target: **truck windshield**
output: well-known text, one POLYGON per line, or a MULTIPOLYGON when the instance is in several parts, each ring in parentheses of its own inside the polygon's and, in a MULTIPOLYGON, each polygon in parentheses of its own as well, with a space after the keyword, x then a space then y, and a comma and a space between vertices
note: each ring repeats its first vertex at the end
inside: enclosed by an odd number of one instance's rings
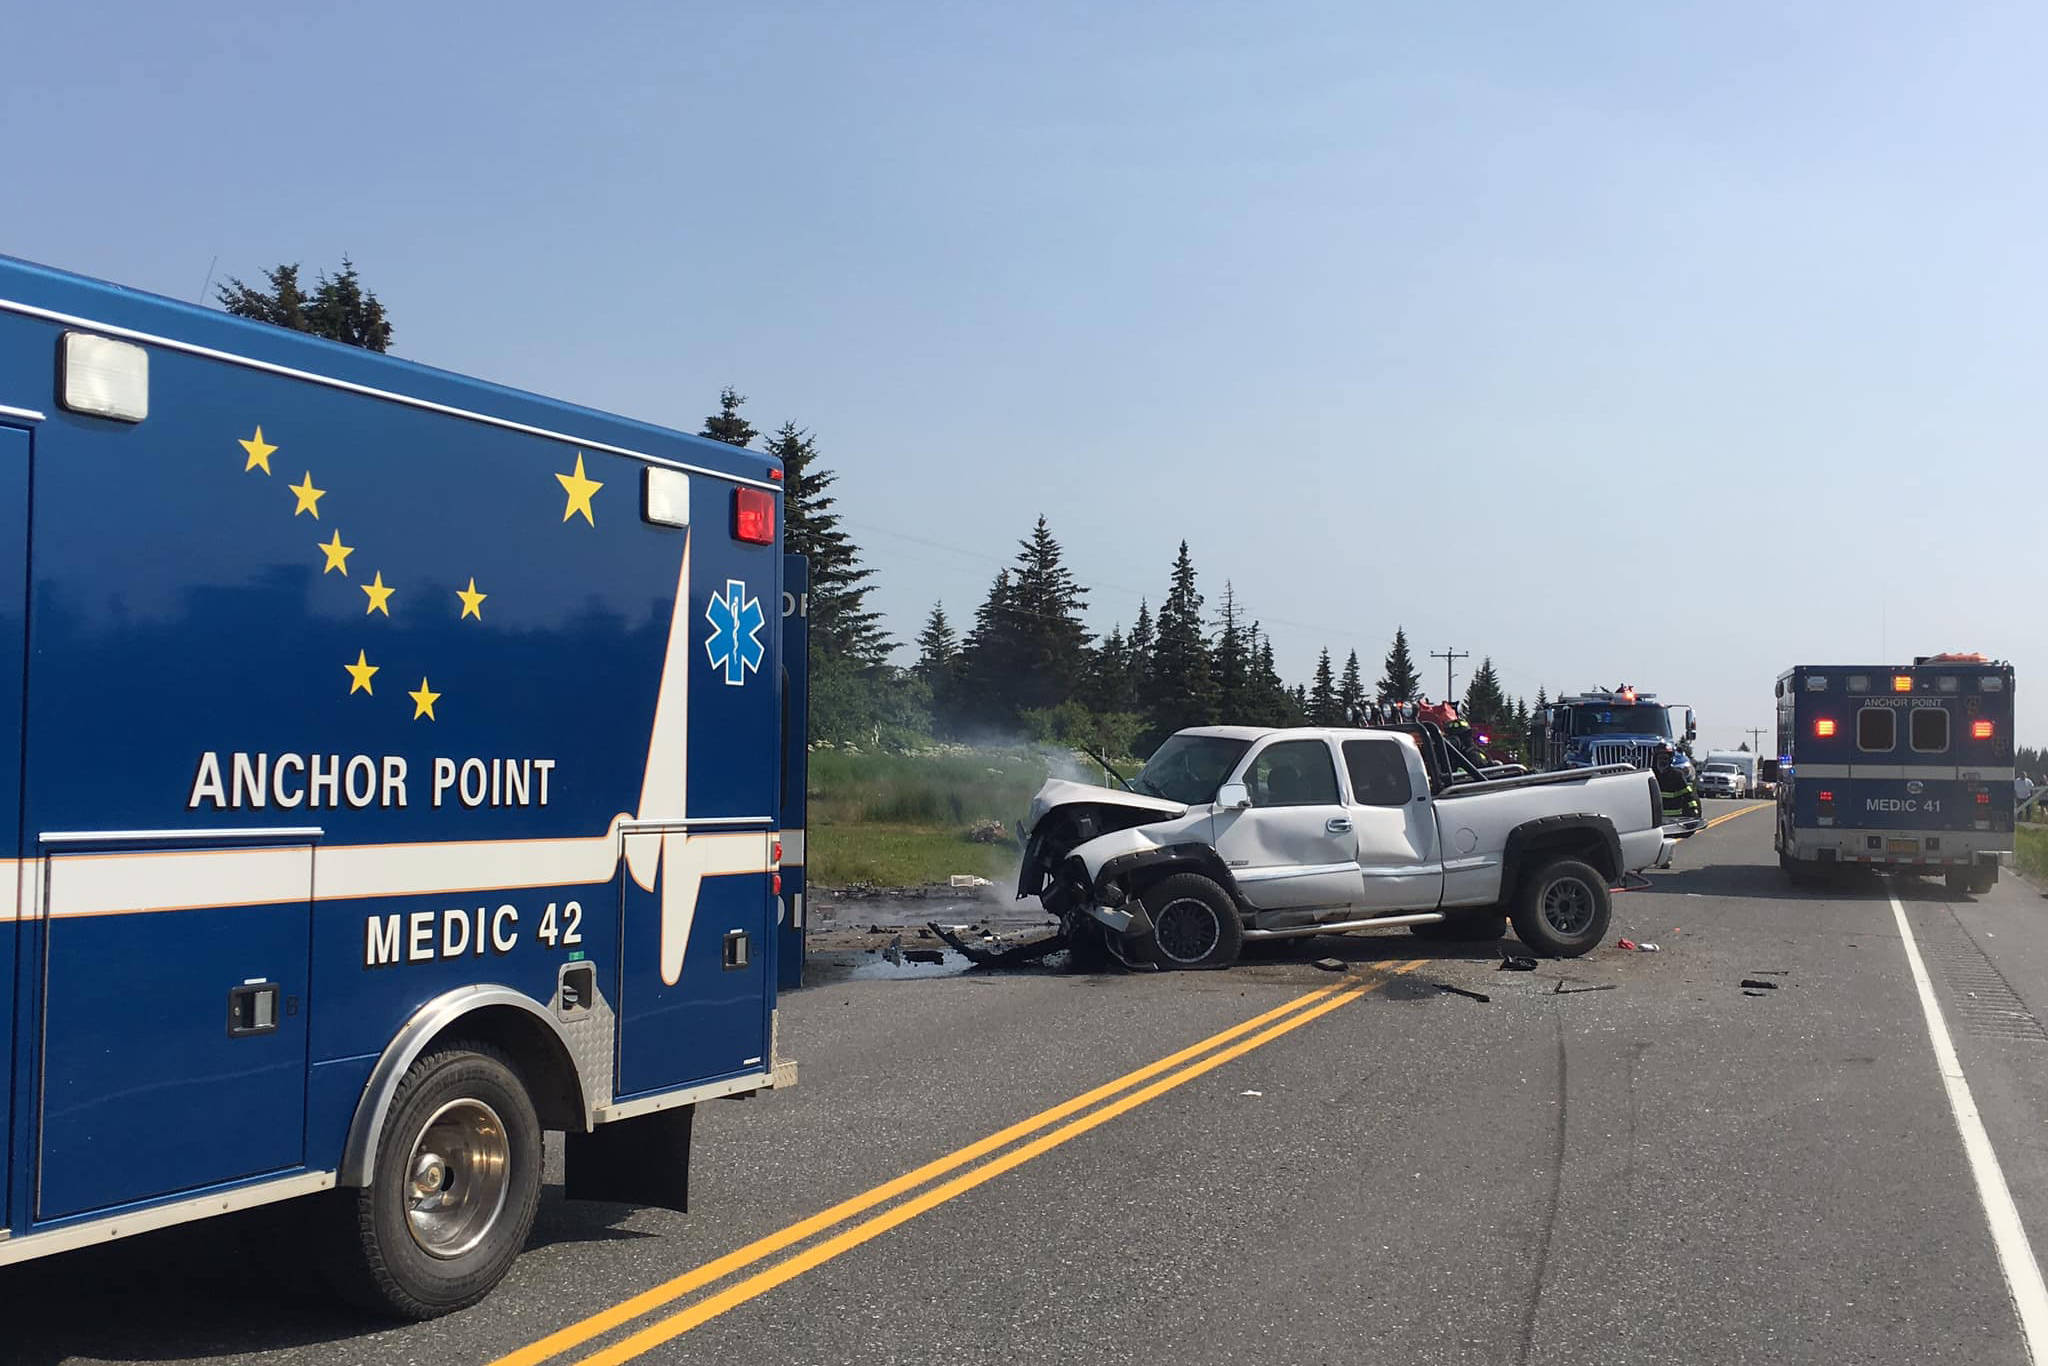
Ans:
POLYGON ((1637 705, 1606 708, 1574 708, 1573 733, 1584 735, 1649 735, 1670 739, 1669 717, 1665 709, 1657 705, 1637 705))
POLYGON ((1714 774, 1733 774, 1737 772, 1736 766, 1728 763, 1709 763, 1703 768, 1703 773, 1714 774))
POLYGON ((1193 806, 1213 800, 1219 787, 1249 747, 1250 741, 1214 736, 1179 734, 1167 738, 1131 782, 1138 792, 1193 806))

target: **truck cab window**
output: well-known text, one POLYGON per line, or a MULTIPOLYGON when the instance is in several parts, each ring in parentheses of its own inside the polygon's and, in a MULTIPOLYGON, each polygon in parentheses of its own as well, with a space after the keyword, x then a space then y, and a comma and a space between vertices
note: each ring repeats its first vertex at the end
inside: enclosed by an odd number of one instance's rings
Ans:
POLYGON ((1891 752, 1896 742, 1896 713, 1890 709, 1878 707, 1866 707, 1859 710, 1857 721, 1857 741, 1859 750, 1867 752, 1891 752))
POLYGON ((1915 709, 1910 715, 1909 732, 1911 747, 1915 752, 1936 753, 1948 750, 1950 738, 1950 720, 1948 711, 1938 708, 1915 709))
POLYGON ((1392 740, 1346 740, 1342 746, 1355 800, 1361 805, 1404 807, 1414 796, 1410 774, 1399 743, 1392 740))
POLYGON ((1246 779, 1253 805, 1260 807, 1338 804, 1339 798, 1335 770, 1326 744, 1319 740, 1298 740, 1273 743, 1254 758, 1246 779))

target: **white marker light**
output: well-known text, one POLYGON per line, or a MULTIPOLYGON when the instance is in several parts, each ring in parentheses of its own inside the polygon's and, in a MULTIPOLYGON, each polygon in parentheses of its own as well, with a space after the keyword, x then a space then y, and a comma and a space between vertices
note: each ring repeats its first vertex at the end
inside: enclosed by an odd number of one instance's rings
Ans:
POLYGON ((689 526, 689 477, 683 471, 657 466, 647 466, 644 471, 643 500, 643 517, 651 524, 681 527, 689 526))
POLYGON ((87 333, 65 332, 62 341, 62 365, 61 402, 69 410, 126 422, 141 422, 148 416, 148 353, 143 347, 87 333))

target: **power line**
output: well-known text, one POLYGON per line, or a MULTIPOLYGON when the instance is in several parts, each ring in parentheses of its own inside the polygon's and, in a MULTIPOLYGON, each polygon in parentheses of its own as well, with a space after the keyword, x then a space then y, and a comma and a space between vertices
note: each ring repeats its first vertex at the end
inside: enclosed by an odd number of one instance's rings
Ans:
POLYGON ((1455 699, 1454 674, 1454 660, 1470 657, 1470 652, 1448 649, 1442 652, 1430 652, 1430 657, 1444 659, 1446 667, 1446 691, 1444 701, 1449 702, 1455 699))

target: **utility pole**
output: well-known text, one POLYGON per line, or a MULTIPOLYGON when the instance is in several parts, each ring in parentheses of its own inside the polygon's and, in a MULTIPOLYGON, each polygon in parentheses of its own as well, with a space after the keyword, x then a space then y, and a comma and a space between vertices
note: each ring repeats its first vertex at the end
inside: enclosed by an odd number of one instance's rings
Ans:
POLYGON ((1430 652, 1430 658, 1444 658, 1446 665, 1446 687, 1445 702, 1451 702, 1455 700, 1453 665, 1455 660, 1469 657, 1470 652, 1460 652, 1453 649, 1442 652, 1430 652))
POLYGON ((1749 728, 1746 732, 1752 739, 1752 752, 1760 754, 1760 736, 1765 733, 1765 728, 1749 728))

